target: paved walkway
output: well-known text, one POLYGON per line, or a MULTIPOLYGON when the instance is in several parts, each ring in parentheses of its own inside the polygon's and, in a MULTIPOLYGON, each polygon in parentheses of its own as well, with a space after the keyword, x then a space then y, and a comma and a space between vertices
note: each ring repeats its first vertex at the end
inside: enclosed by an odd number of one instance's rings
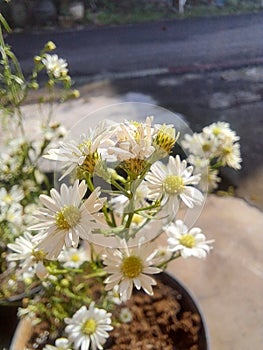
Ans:
POLYGON ((263 263, 262 258, 263 236, 262 232, 263 222, 263 213, 257 209, 250 206, 241 199, 229 197, 225 198, 214 196, 209 196, 204 209, 197 223, 209 237, 215 239, 214 249, 205 261, 201 261, 193 259, 173 261, 168 270, 184 282, 194 294, 199 302, 205 318, 210 336, 211 350, 262 350, 263 338, 263 321, 262 317, 263 311, 263 263))

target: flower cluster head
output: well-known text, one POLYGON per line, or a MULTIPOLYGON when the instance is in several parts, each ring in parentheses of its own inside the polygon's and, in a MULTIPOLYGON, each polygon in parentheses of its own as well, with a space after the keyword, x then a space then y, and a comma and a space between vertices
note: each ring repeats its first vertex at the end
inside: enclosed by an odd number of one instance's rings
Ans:
POLYGON ((58 55, 54 54, 53 55, 47 54, 46 54, 44 58, 43 57, 42 62, 46 68, 47 72, 47 73, 52 75, 56 78, 64 77, 67 75, 68 71, 67 66, 67 62, 63 59, 58 57, 58 55))
POLYGON ((173 147, 177 141, 178 135, 173 125, 153 125, 153 117, 147 117, 145 122, 126 121, 122 123, 103 121, 94 129, 88 129, 87 133, 82 135, 79 141, 73 140, 66 142, 61 142, 59 148, 51 149, 45 157, 62 163, 62 172, 61 180, 68 176, 75 181, 72 187, 62 184, 60 192, 52 188, 49 197, 45 195, 40 195, 40 200, 46 208, 40 210, 37 218, 40 222, 30 229, 47 229, 39 248, 47 252, 47 258, 57 258, 64 245, 77 247, 80 238, 93 241, 93 234, 114 235, 118 238, 128 240, 136 238, 136 234, 150 222, 161 217, 167 222, 175 217, 181 203, 190 208, 203 203, 204 195, 194 187, 200 181, 200 174, 193 175, 193 167, 187 164, 186 160, 181 160, 179 155, 172 156, 173 147), (91 193, 83 204, 82 201, 88 190, 91 193), (96 186, 98 177, 102 183, 100 187, 96 186), (163 158, 168 158, 168 165, 162 162, 163 158), (80 196, 74 193, 79 192, 80 196), (102 197, 104 192, 106 197, 102 197))
MULTIPOLYGON (((43 206, 34 216, 37 221, 29 230, 39 231, 37 249, 45 253, 45 259, 62 259, 65 249, 77 249, 80 241, 96 242, 95 237, 101 236, 99 243, 107 247, 110 243, 115 250, 108 250, 103 259, 107 272, 112 275, 106 279, 106 290, 112 289, 117 284, 123 300, 130 298, 133 285, 138 289, 142 288, 151 295, 154 281, 144 273, 159 273, 158 267, 152 267, 151 259, 153 258, 151 251, 142 244, 156 237, 163 231, 162 227, 174 220, 181 204, 190 209, 203 204, 204 197, 201 191, 196 188, 200 180, 201 174, 193 174, 194 168, 178 155, 172 154, 178 135, 173 125, 165 125, 153 124, 153 117, 147 117, 145 122, 126 121, 122 123, 103 121, 94 129, 90 129, 77 141, 73 139, 66 142, 61 142, 59 148, 49 150, 46 158, 62 163, 62 172, 61 180, 68 176, 73 185, 62 184, 59 191, 53 188, 49 195, 41 194, 39 199, 43 206), (153 225, 159 229, 153 236, 148 228, 153 225), (130 264, 135 263, 137 267, 130 275, 130 264), (138 248, 129 249, 140 241, 138 248), (101 185, 96 187, 96 182, 99 177, 101 185), (111 242, 108 237, 116 239, 111 242), (148 252, 145 256, 144 248, 148 252)), ((68 266, 74 262, 66 262, 68 266)))
POLYGON ((215 122, 208 126, 204 127, 200 133, 195 133, 192 135, 186 134, 182 143, 182 145, 189 153, 188 161, 195 166, 196 171, 203 175, 199 186, 204 190, 208 187, 209 192, 216 189, 220 180, 218 168, 227 166, 236 170, 241 169, 241 163, 242 161, 240 151, 239 136, 236 135, 236 132, 231 129, 229 123, 223 122, 215 122))

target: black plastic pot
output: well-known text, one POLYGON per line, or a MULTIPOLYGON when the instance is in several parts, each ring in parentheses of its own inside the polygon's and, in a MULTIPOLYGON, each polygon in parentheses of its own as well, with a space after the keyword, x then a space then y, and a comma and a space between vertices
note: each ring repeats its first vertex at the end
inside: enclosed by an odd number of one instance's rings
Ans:
POLYGON ((9 349, 13 335, 18 323, 17 314, 17 306, 15 305, 1 305, 0 303, 0 349, 5 349, 3 348, 9 349))

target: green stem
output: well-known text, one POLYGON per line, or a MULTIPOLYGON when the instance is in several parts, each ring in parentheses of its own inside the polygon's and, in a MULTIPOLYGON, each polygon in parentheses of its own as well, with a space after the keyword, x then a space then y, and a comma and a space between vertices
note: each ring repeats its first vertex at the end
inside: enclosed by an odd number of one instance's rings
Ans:
POLYGON ((167 266, 168 263, 174 260, 179 258, 181 255, 180 253, 176 252, 177 253, 173 253, 171 257, 166 261, 158 266, 159 268, 163 268, 167 266))
POLYGON ((215 170, 220 169, 218 168, 222 167, 222 162, 220 161, 218 161, 214 164, 210 164, 210 169, 215 170))
POLYGON ((120 186, 113 178, 111 182, 112 186, 116 187, 119 191, 129 199, 131 198, 131 194, 121 186, 120 186))
POLYGON ((129 212, 128 218, 127 222, 126 220, 125 228, 129 228, 131 224, 133 217, 134 213, 132 211, 130 214, 129 212))
POLYGON ((113 226, 116 227, 117 227, 117 225, 114 214, 112 210, 110 210, 110 214, 113 226))
POLYGON ((102 268, 101 270, 99 270, 95 272, 91 273, 87 275, 84 275, 83 278, 88 279, 96 277, 103 277, 107 274, 106 271, 105 272, 102 268))
POLYGON ((87 177, 86 176, 86 181, 89 189, 92 193, 93 192, 95 188, 94 189, 94 185, 91 179, 91 177, 89 173, 87 177))
POLYGON ((138 214, 139 213, 143 211, 145 211, 158 208, 160 207, 160 201, 158 201, 158 202, 154 204, 147 207, 141 208, 134 210, 134 213, 138 214))
POLYGON ((115 226, 112 221, 110 217, 106 206, 104 205, 102 209, 102 211, 104 215, 105 219, 107 223, 110 227, 115 227, 115 226))
POLYGON ((83 273, 83 270, 81 269, 74 268, 60 269, 54 268, 47 266, 46 267, 47 269, 50 274, 55 275, 66 274, 70 272, 79 273, 83 273))

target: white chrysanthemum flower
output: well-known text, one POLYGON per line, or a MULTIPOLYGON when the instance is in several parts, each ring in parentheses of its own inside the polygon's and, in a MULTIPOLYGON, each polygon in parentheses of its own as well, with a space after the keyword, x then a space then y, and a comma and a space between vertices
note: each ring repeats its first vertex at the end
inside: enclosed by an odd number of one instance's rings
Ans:
POLYGON ((118 285, 117 285, 115 286, 114 286, 112 290, 108 291, 107 295, 107 299, 111 302, 117 305, 119 305, 123 302, 122 301, 120 297, 118 285))
POLYGON ((172 252, 169 250, 167 246, 160 246, 162 247, 158 247, 155 251, 155 255, 152 261, 155 266, 158 266, 165 263, 169 261, 169 260, 172 256, 172 252))
POLYGON ((195 133, 191 135, 189 134, 185 134, 183 139, 181 142, 182 146, 184 150, 188 150, 191 154, 201 157, 203 152, 202 149, 201 141, 200 136, 198 133, 195 133))
POLYGON ((156 123, 153 137, 155 146, 159 155, 159 159, 165 157, 170 154, 180 134, 176 132, 176 131, 173 124, 167 124, 169 125, 163 124, 161 125, 156 123))
POLYGON ((168 209, 169 215, 175 216, 179 207, 179 198, 184 202, 187 207, 192 208, 196 205, 201 205, 203 200, 203 195, 199 190, 192 186, 198 184, 200 180, 200 174, 196 175, 192 175, 193 170, 193 166, 187 166, 187 163, 184 159, 182 162, 177 154, 176 158, 170 156, 168 164, 166 165, 159 161, 158 161, 152 165, 150 171, 145 178, 149 190, 148 199, 153 200, 162 199, 162 204, 167 205, 168 209))
POLYGON ((120 313, 119 318, 122 323, 130 323, 132 321, 133 317, 132 313, 130 309, 126 307, 125 307, 121 309, 120 313))
POLYGON ((65 183, 61 185, 60 193, 53 188, 50 192, 50 197, 46 195, 40 195, 40 200, 46 208, 41 208, 35 218, 40 222, 30 227, 31 230, 45 230, 45 234, 43 239, 39 244, 38 248, 43 251, 47 252, 47 259, 52 259, 57 258, 64 245, 69 246, 77 247, 79 242, 79 238, 88 240, 92 230, 103 227, 102 220, 103 214, 97 213, 103 206, 105 198, 99 198, 100 194, 100 189, 96 188, 84 202, 82 201, 87 191, 87 187, 84 180, 80 184, 77 179, 73 185, 68 187, 65 183))
POLYGON ((79 268, 85 261, 89 261, 90 259, 90 255, 88 251, 83 247, 75 248, 71 247, 69 248, 64 248, 60 254, 58 258, 58 260, 63 263, 61 264, 65 267, 74 268, 79 268))
POLYGON ((240 147, 239 143, 238 143, 227 142, 223 143, 219 150, 219 159, 222 163, 222 166, 226 166, 226 165, 236 170, 242 169, 241 168, 241 164, 242 160, 240 152, 240 147))
POLYGON ((180 220, 176 220, 176 222, 170 224, 164 228, 164 230, 168 236, 168 249, 173 252, 178 252, 184 258, 192 256, 199 258, 205 258, 209 252, 212 248, 210 244, 214 242, 214 240, 206 240, 205 236, 202 232, 200 228, 195 227, 188 230, 187 226, 180 220))
POLYGON ((67 64, 66 60, 63 59, 58 57, 58 55, 54 54, 55 55, 45 54, 45 56, 42 60, 42 62, 46 68, 48 73, 53 75, 56 78, 65 77, 67 74, 68 73, 67 64))
POLYGON ((68 339, 66 338, 57 338, 55 342, 55 346, 51 345, 48 344, 44 346, 43 350, 71 350, 72 348, 70 343, 68 339))
POLYGON ((93 174, 96 164, 100 157, 102 158, 106 157, 107 151, 107 147, 111 146, 114 143, 110 140, 110 136, 113 131, 113 129, 106 126, 104 122, 100 122, 95 129, 88 128, 87 133, 82 135, 79 144, 75 140, 71 140, 68 142, 61 142, 59 148, 51 149, 49 150, 47 155, 44 155, 44 159, 45 158, 58 161, 62 163, 62 168, 66 170, 61 179, 69 174, 74 170, 80 166, 91 174, 93 174))
POLYGON ((20 227, 23 223, 23 219, 24 217, 23 213, 23 209, 22 205, 15 203, 9 207, 2 207, 0 213, 0 220, 3 221, 5 220, 6 221, 16 226, 17 229, 22 228, 20 227))
POLYGON ((60 142, 60 147, 58 148, 48 150, 48 154, 44 155, 43 157, 47 159, 63 162, 63 164, 62 169, 66 168, 66 170, 62 177, 61 176, 60 180, 62 179, 70 173, 78 166, 82 164, 85 158, 84 154, 82 152, 79 148, 77 143, 73 140, 72 140, 68 142, 60 142))
POLYGON ((219 171, 216 169, 211 168, 209 160, 205 158, 200 158, 199 156, 191 155, 188 158, 189 163, 194 166, 194 171, 195 173, 199 173, 201 176, 200 183, 199 181, 198 187, 201 191, 206 192, 211 192, 217 188, 218 184, 221 180, 219 176, 219 171))
POLYGON ((20 202, 24 197, 24 193, 22 189, 18 186, 16 185, 12 187, 9 192, 4 187, 0 188, 0 203, 1 207, 3 205, 9 206, 10 205, 19 204, 20 202))
POLYGON ((19 265, 21 269, 19 273, 23 274, 25 272, 30 271, 36 273, 37 277, 43 278, 47 276, 47 271, 43 264, 43 260, 45 257, 45 253, 41 251, 37 248, 38 240, 29 233, 25 232, 23 236, 19 236, 14 243, 9 243, 8 248, 14 252, 12 253, 8 253, 6 258, 8 262, 15 261, 19 261, 19 265))
POLYGON ((211 125, 204 127, 202 132, 210 137, 213 136, 219 139, 224 142, 227 140, 233 142, 233 143, 239 140, 240 139, 239 136, 236 135, 236 132, 231 129, 229 123, 225 122, 219 122, 221 121, 213 123, 211 125))
POLYGON ((66 318, 65 320, 66 326, 65 330, 68 335, 69 340, 74 343, 74 349, 89 350, 103 349, 103 345, 106 341, 109 336, 108 332, 114 328, 111 325, 111 313, 107 313, 106 310, 102 309, 96 308, 94 302, 92 302, 88 309, 84 305, 74 314, 72 318, 66 318))
POLYGON ((153 118, 148 116, 145 123, 129 122, 121 123, 116 130, 116 141, 115 146, 108 148, 108 154, 116 156, 117 160, 122 161, 135 158, 143 160, 151 156, 151 154, 155 151, 155 147, 152 144, 152 129, 151 125, 153 118))
POLYGON ((207 168, 199 168, 199 172, 201 175, 201 179, 199 184, 199 188, 203 191, 206 191, 211 192, 216 189, 218 188, 218 185, 220 181, 221 183, 221 179, 219 176, 219 172, 217 169, 213 169, 209 168, 207 171, 207 168))
POLYGON ((229 166, 235 169, 239 169, 241 168, 240 164, 242 160, 240 154, 240 145, 236 142, 240 139, 235 132, 231 130, 229 124, 224 122, 218 122, 210 125, 204 128, 201 133, 197 134, 198 133, 193 134, 192 136, 187 134, 182 142, 182 146, 186 149, 188 149, 192 155, 198 156, 202 158, 206 158, 211 161, 218 161, 221 166, 229 166))
POLYGON ((190 153, 197 156, 210 159, 214 157, 217 153, 218 147, 220 143, 218 139, 215 135, 211 134, 198 133, 194 133, 193 135, 186 134, 184 137, 184 140, 182 140, 182 145, 184 149, 189 150, 190 153))
POLYGON ((162 270, 156 267, 152 266, 152 260, 154 257, 155 252, 151 244, 147 245, 140 245, 135 248, 128 248, 125 241, 122 240, 123 249, 108 249, 103 257, 103 262, 106 266, 105 271, 110 274, 105 281, 106 285, 105 290, 111 290, 117 285, 120 296, 122 301, 126 301, 131 297, 133 286, 134 285, 138 290, 142 288, 148 295, 153 295, 152 285, 156 285, 156 281, 147 274, 156 274, 161 272, 162 270))

